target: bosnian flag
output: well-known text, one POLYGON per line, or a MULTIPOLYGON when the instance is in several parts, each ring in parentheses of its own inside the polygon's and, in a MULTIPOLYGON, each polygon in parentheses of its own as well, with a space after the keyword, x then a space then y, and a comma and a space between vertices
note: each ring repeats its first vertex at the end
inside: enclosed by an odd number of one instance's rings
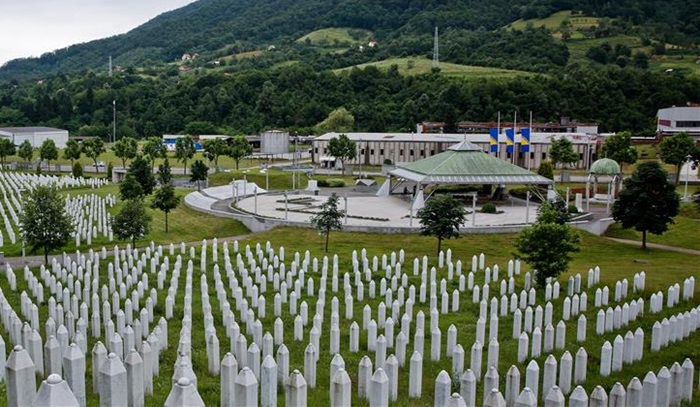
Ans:
POLYGON ((498 129, 496 128, 490 128, 489 135, 490 133, 489 145, 490 143, 490 152, 493 153, 497 153, 498 151, 498 129))

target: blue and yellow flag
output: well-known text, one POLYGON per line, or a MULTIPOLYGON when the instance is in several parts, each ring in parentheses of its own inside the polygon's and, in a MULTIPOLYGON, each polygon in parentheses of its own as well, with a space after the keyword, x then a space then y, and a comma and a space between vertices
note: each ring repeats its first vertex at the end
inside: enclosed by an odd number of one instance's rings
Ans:
POLYGON ((521 144, 520 151, 523 152, 529 152, 530 142, 530 133, 531 129, 529 128, 525 128, 521 130, 521 144))
POLYGON ((490 133, 489 145, 490 143, 490 152, 493 153, 498 153, 498 129, 496 128, 490 128, 489 135, 490 133))
POLYGON ((513 153, 514 139, 514 130, 513 128, 509 128, 505 130, 506 136, 506 152, 509 153, 513 153))

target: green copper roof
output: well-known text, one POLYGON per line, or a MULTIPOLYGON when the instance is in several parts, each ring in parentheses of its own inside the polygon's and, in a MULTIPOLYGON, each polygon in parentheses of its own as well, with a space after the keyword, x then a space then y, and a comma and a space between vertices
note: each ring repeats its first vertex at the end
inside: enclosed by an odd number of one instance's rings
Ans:
POLYGON ((394 176, 425 184, 429 183, 436 184, 551 184, 552 181, 513 164, 486 153, 479 147, 466 140, 451 147, 445 152, 415 162, 398 164, 396 169, 390 172, 394 176))
POLYGON ((620 174, 621 170, 619 164, 615 161, 606 157, 601 159, 597 160, 591 165, 590 170, 590 174, 607 175, 613 175, 620 174))

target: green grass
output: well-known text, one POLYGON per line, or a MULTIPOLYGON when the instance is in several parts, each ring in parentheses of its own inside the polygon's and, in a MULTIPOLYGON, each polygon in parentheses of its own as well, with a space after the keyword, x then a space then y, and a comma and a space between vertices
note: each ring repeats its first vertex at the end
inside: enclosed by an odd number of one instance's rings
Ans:
POLYGON ((628 47, 632 50, 632 54, 639 52, 648 52, 649 48, 642 45, 640 38, 626 35, 619 35, 610 37, 600 38, 574 39, 565 42, 570 51, 570 60, 575 60, 577 59, 586 60, 586 52, 592 47, 607 43, 614 47, 616 45, 624 45, 628 47))
MULTIPOLYGON (((234 179, 242 179, 245 177, 250 182, 255 182, 259 187, 271 190, 289 190, 293 189, 292 172, 287 172, 274 170, 270 170, 267 175, 257 170, 250 170, 248 171, 238 171, 222 172, 214 174, 210 174, 210 186, 219 186, 228 184, 234 179), (269 184, 269 188, 265 187, 269 184)), ((355 177, 351 176, 333 175, 322 175, 316 174, 311 178, 315 180, 328 179, 343 179, 347 187, 354 185, 355 177)), ((308 184, 308 177, 303 173, 296 173, 296 180, 293 185, 298 189, 305 189, 308 184)), ((381 184, 385 178, 382 177, 373 177, 377 182, 381 184)))
MULTIPOLYGON (((697 232, 700 227, 700 216, 694 204, 683 204, 680 215, 675 218, 675 223, 669 226, 669 230, 661 235, 647 234, 647 242, 692 249, 700 251, 700 243, 697 232)), ((632 240, 641 242, 642 238, 642 234, 632 229, 624 229, 618 224, 614 224, 607 231, 606 236, 623 239, 632 240)))
POLYGON ((649 65, 651 69, 662 71, 665 71, 669 69, 693 76, 700 76, 700 64, 696 64, 697 56, 695 55, 683 55, 681 60, 676 56, 668 55, 670 56, 661 56, 649 61, 649 65))
POLYGON ((317 30, 298 38, 295 42, 302 43, 310 42, 310 44, 318 46, 333 46, 340 43, 365 44, 372 38, 372 32, 368 30, 355 29, 351 28, 326 28, 324 29, 317 30))
MULTIPOLYGON (((615 243, 599 237, 583 235, 583 252, 575 256, 569 273, 582 272, 585 280, 586 269, 600 265, 602 283, 610 286, 619 279, 631 277, 643 268, 647 273, 647 290, 643 295, 646 299, 652 290, 661 289, 692 274, 698 257, 653 250, 645 252, 633 247, 615 243)), ((700 333, 696 333, 683 342, 671 345, 658 353, 649 354, 650 328, 653 321, 669 316, 698 303, 697 299, 657 315, 643 314, 631 327, 641 326, 646 330, 644 360, 602 379, 597 372, 600 347, 604 340, 612 341, 617 333, 595 336, 595 312, 592 291, 589 289, 588 334, 585 346, 589 354, 586 388, 589 393, 596 384, 602 384, 608 391, 617 380, 626 385, 632 376, 643 377, 647 370, 658 370, 661 366, 690 357, 696 364, 700 359, 700 351, 696 345, 700 333)), ((472 303, 470 294, 466 291, 460 295, 460 313, 440 315, 439 325, 443 333, 441 362, 431 362, 427 356, 423 363, 423 386, 421 399, 408 399, 408 366, 399 369, 399 400, 392 405, 432 406, 433 401, 434 381, 440 369, 450 370, 451 362, 444 354, 447 327, 452 323, 458 328, 458 341, 465 349, 465 366, 469 366, 471 345, 474 339, 478 305, 472 303)), ((414 256, 431 255, 431 266, 434 262, 435 239, 413 235, 384 235, 353 233, 333 233, 331 237, 331 252, 339 255, 341 275, 351 267, 349 263, 351 251, 365 247, 370 258, 402 249, 406 251, 405 270, 409 276, 409 284, 418 284, 420 279, 411 273, 414 256)), ((485 253, 488 265, 501 264, 501 279, 506 273, 506 261, 512 257, 514 234, 501 235, 475 235, 445 242, 445 249, 452 248, 454 260, 461 259, 465 270, 469 268, 471 254, 485 253)), ((192 363, 198 378, 198 390, 206 405, 217 405, 219 400, 219 378, 208 374, 204 336, 204 321, 199 285, 195 281, 192 299, 192 363)), ((146 399, 146 405, 162 405, 170 392, 185 289, 183 270, 180 280, 174 316, 168 323, 170 348, 162 353, 160 364, 160 376, 154 379, 154 395, 146 399)), ((295 253, 309 250, 312 256, 323 257, 322 240, 314 230, 283 228, 260 234, 242 241, 242 245, 271 242, 276 251, 280 246, 285 246, 287 265, 295 253)), ((326 298, 324 332, 321 338, 322 349, 317 367, 317 387, 308 389, 309 405, 329 406, 328 376, 332 357, 328 352, 328 328, 332 296, 342 297, 342 290, 336 294, 332 293, 329 278, 326 298)), ((353 382, 353 405, 366 406, 367 402, 357 398, 357 366, 361 357, 366 354, 374 360, 374 353, 366 351, 366 332, 360 331, 360 353, 348 353, 348 322, 344 317, 345 308, 341 299, 340 304, 341 337, 340 344, 346 368, 353 382)), ((510 338, 512 318, 501 318, 499 329, 501 389, 507 368, 515 362, 518 342, 510 338)), ((293 318, 285 312, 283 317, 285 344, 289 347, 291 368, 303 371, 303 351, 308 341, 311 324, 304 329, 304 341, 293 342, 293 318)), ((209 296, 223 356, 229 344, 224 334, 212 275, 208 272, 209 296)), ((10 291, 6 279, 0 279, 0 287, 14 309, 19 310, 20 292, 28 289, 25 281, 19 277, 17 291, 10 291)), ((375 316, 379 298, 369 299, 365 283, 365 302, 354 301, 353 319, 361 323, 364 303, 371 304, 375 316)), ((567 323, 567 339, 565 347, 573 356, 580 345, 575 340, 576 318, 567 323)), ((261 320, 266 331, 270 330, 275 318, 272 309, 274 291, 268 282, 267 301, 267 316, 261 320)), ((91 392, 91 364, 88 356, 86 384, 89 406, 98 406, 98 397, 91 392)), ((160 292, 156 308, 156 321, 164 312, 164 292, 160 292)), ((311 315, 315 309, 315 297, 307 298, 305 288, 299 301, 307 301, 311 315)), ((560 319, 562 298, 553 302, 555 322, 560 319)), ((46 321, 48 311, 46 306, 39 308, 41 324, 46 321)), ((313 277, 318 291, 321 276, 310 271, 307 275, 313 277)), ((414 306, 414 314, 421 310, 427 313, 427 305, 419 303, 414 306)), ((279 405, 284 405, 284 390, 280 387, 278 391, 279 405)), ((195 257, 195 280, 199 280, 199 261, 195 257)), ((476 284, 483 284, 483 272, 476 274, 476 284)), ((455 280, 447 284, 450 292, 458 286, 455 280)), ((430 339, 426 334, 425 351, 429 355, 430 339)), ((477 401, 480 406, 483 393, 479 384, 477 401)), ((524 382, 524 366, 520 365, 522 387, 524 382)), ((517 278, 516 287, 522 287, 522 275, 517 278)), ((438 279, 445 277, 446 270, 440 269, 438 279)), ((373 279, 378 283, 382 273, 375 273, 373 279)), ((542 369, 545 356, 536 359, 542 369)), ((407 349, 407 355, 412 354, 412 339, 407 349)), ((564 351, 552 352, 558 359, 564 351)), ((497 284, 491 284, 492 293, 497 291, 497 284)), ((89 338, 88 349, 92 348, 94 340, 89 338)), ((190 256, 186 255, 182 259, 187 262, 190 256)), ((426 327, 430 319, 426 315, 426 327)), ((416 333, 413 325, 411 335, 416 333)))
POLYGON ((518 30, 523 30, 530 24, 534 27, 544 27, 553 31, 557 31, 563 22, 568 20, 571 24, 573 30, 595 26, 597 26, 600 20, 598 17, 591 17, 579 15, 572 15, 572 12, 567 10, 557 12, 547 17, 539 19, 520 19, 508 25, 507 28, 510 28, 518 30))
MULTIPOLYGON (((511 78, 519 76, 530 76, 534 74, 522 71, 497 68, 464 65, 442 62, 440 64, 441 74, 462 77, 468 79, 491 78, 511 78)), ((368 66, 373 66, 383 70, 387 70, 393 65, 397 65, 400 73, 404 75, 416 75, 425 74, 431 72, 432 64, 432 60, 422 57, 411 57, 407 58, 392 58, 381 61, 357 65, 355 67, 362 69, 368 66)), ((335 70, 336 73, 349 71, 352 67, 335 70)))

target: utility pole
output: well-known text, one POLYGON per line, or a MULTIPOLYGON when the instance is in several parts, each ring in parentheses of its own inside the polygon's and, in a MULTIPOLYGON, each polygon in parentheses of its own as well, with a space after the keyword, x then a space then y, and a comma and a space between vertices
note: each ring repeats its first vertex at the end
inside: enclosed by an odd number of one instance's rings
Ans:
POLYGON ((435 27, 434 34, 434 41, 433 54, 432 69, 435 70, 439 70, 439 48, 438 31, 438 27, 435 27))
POLYGON ((113 100, 113 143, 117 142, 116 141, 116 100, 113 100))

